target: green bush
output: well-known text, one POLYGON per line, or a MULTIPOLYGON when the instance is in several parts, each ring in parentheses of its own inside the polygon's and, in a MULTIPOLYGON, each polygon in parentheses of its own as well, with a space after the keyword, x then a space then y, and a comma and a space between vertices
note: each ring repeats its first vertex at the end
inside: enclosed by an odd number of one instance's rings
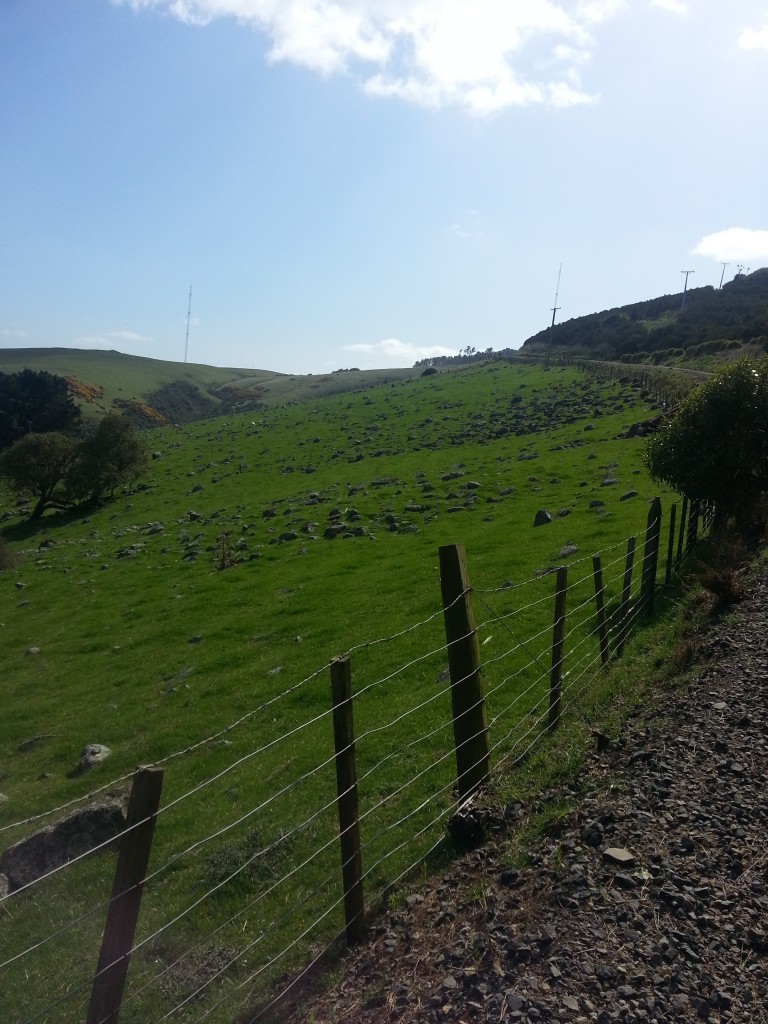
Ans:
POLYGON ((688 497, 713 504, 721 521, 731 518, 743 522, 759 498, 768 488, 768 358, 740 359, 694 390, 683 400, 675 415, 648 443, 646 462, 652 478, 666 483, 688 497))

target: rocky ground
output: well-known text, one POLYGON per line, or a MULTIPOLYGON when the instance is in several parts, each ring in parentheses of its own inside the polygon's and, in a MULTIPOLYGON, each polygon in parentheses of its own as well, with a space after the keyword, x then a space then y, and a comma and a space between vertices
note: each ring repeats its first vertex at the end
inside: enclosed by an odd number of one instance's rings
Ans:
MULTIPOLYGON (((546 836, 528 845, 525 860, 513 859, 509 837, 500 837, 463 857, 446 875, 418 891, 373 925, 371 941, 345 958, 337 984, 320 998, 303 999, 291 1020, 321 1024, 399 1022, 522 1022, 599 1022, 768 1022, 768 793, 768 711, 764 694, 768 677, 768 577, 750 583, 749 596, 705 636, 702 661, 693 679, 669 688, 627 722, 621 737, 596 754, 560 795, 572 808, 546 836)), ((507 808, 507 817, 526 816, 525 807, 507 808)))

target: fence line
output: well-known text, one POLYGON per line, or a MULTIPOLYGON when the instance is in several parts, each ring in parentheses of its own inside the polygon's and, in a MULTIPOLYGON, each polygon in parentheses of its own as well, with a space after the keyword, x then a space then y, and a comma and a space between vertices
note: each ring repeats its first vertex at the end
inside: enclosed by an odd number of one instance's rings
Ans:
MULTIPOLYGON (((329 719, 335 720, 336 749, 255 804, 212 833, 191 843, 152 871, 142 868, 128 887, 116 877, 112 896, 0 963, 0 972, 44 948, 106 908, 108 921, 129 891, 135 894, 206 845, 223 838, 336 763, 336 794, 322 798, 311 813, 246 859, 140 939, 115 947, 112 927, 105 928, 104 949, 95 972, 24 1022, 31 1024, 91 987, 92 999, 88 1024, 111 1020, 112 1007, 140 1007, 142 997, 202 945, 229 928, 341 842, 342 894, 314 912, 311 925, 298 924, 299 935, 284 929, 303 908, 298 905, 277 916, 211 976, 157 1019, 163 1021, 191 1003, 242 961, 244 969, 224 996, 208 1005, 197 1020, 205 1020, 226 1001, 263 978, 343 906, 345 923, 322 948, 327 950, 345 934, 348 943, 361 940, 365 926, 364 886, 382 874, 383 866, 439 826, 501 766, 520 763, 579 700, 597 674, 620 656, 629 634, 653 608, 662 531, 661 504, 656 498, 650 508, 638 580, 632 581, 634 541, 603 566, 600 555, 620 551, 623 541, 520 584, 483 589, 470 586, 463 549, 453 545, 441 550, 443 602, 440 611, 389 636, 354 646, 341 660, 331 662, 261 704, 224 729, 157 762, 154 768, 217 739, 325 672, 348 678, 328 708, 256 747, 153 812, 150 823, 244 765, 329 719), (339 812, 339 827, 269 885, 149 978, 137 967, 142 984, 123 998, 122 987, 130 959, 199 908, 246 870, 321 821, 336 807, 339 812), (385 722, 368 724, 355 740, 354 716, 384 683, 407 676, 431 659, 448 659, 450 683, 400 709, 385 722), (446 641, 408 660, 384 676, 353 688, 350 654, 397 640, 435 622, 442 614, 446 641), (429 755, 427 765, 412 772, 390 792, 371 802, 366 792, 377 773, 396 759, 406 761, 421 744, 428 750, 453 727, 453 742, 429 755), (378 759, 373 745, 431 707, 449 700, 453 711, 425 729, 404 743, 397 741, 378 759), (523 638, 515 635, 509 622, 517 616, 539 612, 552 602, 550 575, 556 577, 554 623, 523 638), (510 611, 496 611, 487 599, 511 595, 535 583, 551 592, 510 611), (513 645, 482 660, 477 634, 497 623, 513 639, 513 645), (276 935, 286 938, 252 972, 244 959, 262 943, 276 935), (592 571, 568 583, 566 571, 592 558, 592 571), (477 626, 472 609, 473 597, 491 614, 477 626), (449 761, 456 757, 456 775, 445 780, 449 761), (544 666, 547 636, 551 636, 550 665, 544 666), (496 733, 498 725, 511 715, 510 729, 496 733), (567 608, 566 595, 577 595, 574 607, 567 608), (374 820, 383 813, 385 818, 368 834, 374 820), (360 756, 369 762, 357 773, 360 756), (436 773, 436 781, 427 788, 430 773, 436 773), (360 859, 371 854, 370 865, 360 859)), ((665 540, 666 582, 681 569, 683 555, 696 543, 700 523, 706 523, 706 510, 685 504, 679 517, 673 504, 665 540)), ((131 835, 150 821, 146 816, 115 836, 1 898, 0 906, 119 840, 123 850, 131 835)), ((26 825, 89 799, 87 795, 4 828, 26 825)), ((443 842, 442 834, 395 876, 397 882, 443 842)), ((308 895, 318 899, 339 881, 338 865, 308 895)), ((296 977, 260 1013, 286 996, 296 977)))

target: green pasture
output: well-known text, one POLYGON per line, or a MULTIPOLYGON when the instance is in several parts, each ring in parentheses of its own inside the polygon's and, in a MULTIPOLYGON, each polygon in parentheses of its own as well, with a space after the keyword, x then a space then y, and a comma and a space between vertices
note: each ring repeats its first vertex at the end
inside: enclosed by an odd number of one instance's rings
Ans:
POLYGON ((214 367, 203 364, 179 363, 128 355, 114 351, 98 351, 58 348, 0 349, 0 373, 16 373, 24 369, 49 372, 64 377, 75 377, 81 384, 102 389, 101 396, 92 402, 74 394, 86 418, 99 417, 118 408, 114 403, 124 401, 146 402, 160 389, 179 384, 191 387, 204 400, 212 401, 217 410, 233 398, 227 387, 236 387, 239 399, 268 405, 296 402, 377 387, 384 383, 410 379, 419 374, 413 369, 348 370, 326 374, 293 375, 255 369, 214 367))
MULTIPOLYGON (((32 531, 12 496, 4 495, 5 541, 18 563, 0 575, 5 700, 0 735, 0 829, 66 804, 148 763, 164 762, 164 790, 138 938, 143 944, 134 955, 121 1022, 153 1022, 171 1014, 178 1021, 250 1019, 268 984, 320 952, 342 926, 340 891, 328 662, 347 651, 352 665, 366 888, 369 903, 387 898, 393 881, 444 837, 455 774, 438 566, 440 545, 465 544, 488 700, 494 763, 502 764, 522 721, 535 737, 548 682, 555 565, 570 564, 573 647, 581 637, 584 679, 594 660, 591 554, 603 550, 610 612, 616 613, 626 537, 643 533, 654 488, 643 467, 643 440, 618 438, 631 424, 654 414, 635 385, 598 381, 570 368, 543 369, 500 362, 427 377, 407 375, 361 391, 324 397, 312 394, 304 400, 149 433, 150 470, 141 488, 86 516, 47 516, 32 531), (107 744, 112 757, 88 774, 75 773, 80 749, 92 742, 107 744), (548 509, 553 522, 534 529, 534 515, 548 509), (177 924, 153 933, 187 909, 177 924)), ((83 1017, 103 923, 103 909, 81 918, 108 898, 115 857, 107 854, 90 858, 3 904, 0 962, 41 941, 42 946, 0 972, 8 1020, 28 1022, 57 998, 72 994, 46 1019, 77 1022, 83 1017)), ((0 832, 1 850, 65 811, 0 832)))

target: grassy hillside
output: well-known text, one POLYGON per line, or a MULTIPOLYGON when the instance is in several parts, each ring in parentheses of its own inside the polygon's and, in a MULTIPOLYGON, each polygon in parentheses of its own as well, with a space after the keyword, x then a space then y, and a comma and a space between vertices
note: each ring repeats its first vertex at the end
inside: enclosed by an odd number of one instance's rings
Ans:
POLYGON ((292 375, 263 371, 178 363, 133 356, 113 351, 26 348, 0 350, 0 372, 13 373, 23 369, 42 370, 67 378, 73 395, 87 416, 101 416, 113 410, 130 415, 146 426, 188 422, 263 404, 303 401, 311 398, 355 391, 414 376, 419 371, 403 370, 346 371, 315 375, 292 375))
MULTIPOLYGON (((165 761, 166 778, 151 867, 159 872, 146 896, 123 1022, 155 1021, 193 993, 201 978, 212 983, 173 1019, 229 1021, 258 998, 260 978, 236 988, 289 941, 296 943, 270 974, 318 949, 339 927, 340 909, 323 918, 323 908, 339 895, 327 665, 333 655, 352 650, 359 754, 368 893, 379 893, 442 834, 429 824, 434 799, 450 804, 453 771, 437 547, 460 541, 467 549, 496 737, 545 694, 554 564, 572 562, 572 608, 589 607, 592 551, 611 550, 620 562, 625 538, 643 530, 653 488, 642 466, 643 441, 618 437, 650 412, 635 386, 585 377, 577 371, 497 364, 393 382, 361 392, 314 399, 154 432, 149 476, 141 488, 84 518, 48 516, 31 531, 10 495, 3 500, 5 541, 18 564, 0 575, 5 701, 0 723, 0 849, 42 824, 9 826, 130 774, 137 764, 165 761), (103 767, 84 775, 74 770, 83 745, 105 743, 113 752, 103 767), (531 657, 511 668, 504 652, 522 636, 531 657), (549 526, 532 526, 540 508, 554 515, 549 526), (183 910, 179 924, 148 937, 183 910), (193 946, 181 968, 175 959, 193 946)), ((58 993, 75 992, 93 969, 104 912, 89 912, 108 896, 114 859, 99 856, 8 902, 0 937, 0 962, 73 922, 77 924, 0 975, 12 1020, 29 1020, 58 993)), ((62 1004, 56 1020, 78 1021, 87 991, 62 1004)), ((97 372, 83 357, 83 376, 97 372)))

